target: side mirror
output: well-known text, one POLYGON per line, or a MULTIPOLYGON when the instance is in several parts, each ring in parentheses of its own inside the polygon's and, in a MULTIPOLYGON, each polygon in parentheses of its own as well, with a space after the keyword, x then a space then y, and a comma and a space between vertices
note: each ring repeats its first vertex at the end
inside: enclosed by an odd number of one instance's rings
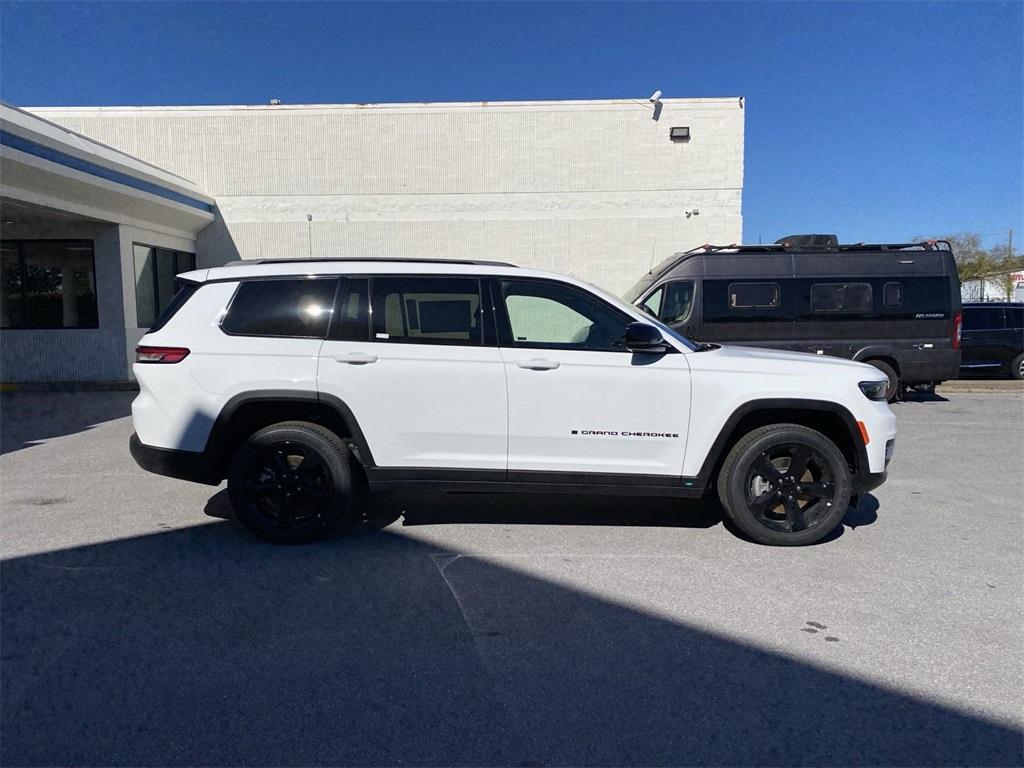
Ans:
POLYGON ((669 346, 658 328, 643 322, 633 322, 626 327, 625 345, 628 350, 635 353, 662 354, 669 350, 669 346))

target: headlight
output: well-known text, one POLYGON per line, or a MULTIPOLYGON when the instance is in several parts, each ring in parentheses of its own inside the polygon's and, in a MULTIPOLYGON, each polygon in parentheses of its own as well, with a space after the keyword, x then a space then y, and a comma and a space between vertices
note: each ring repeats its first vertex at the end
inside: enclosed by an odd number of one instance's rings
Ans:
POLYGON ((887 380, 879 381, 863 381, 858 384, 859 388, 868 399, 876 401, 884 401, 886 398, 887 380))

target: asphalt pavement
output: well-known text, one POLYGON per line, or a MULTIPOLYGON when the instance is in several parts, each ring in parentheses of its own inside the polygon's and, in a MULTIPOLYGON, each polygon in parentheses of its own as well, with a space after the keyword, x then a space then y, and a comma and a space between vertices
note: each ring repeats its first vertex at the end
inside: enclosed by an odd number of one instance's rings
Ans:
POLYGON ((380 502, 380 514, 404 512, 392 525, 303 547, 276 547, 258 541, 232 521, 222 490, 149 475, 136 467, 128 454, 130 392, 17 393, 0 396, 0 475, 3 533, 0 549, 0 764, 5 765, 1024 765, 1024 567, 1024 396, 1013 392, 948 394, 896 405, 901 427, 888 482, 865 499, 830 540, 800 550, 762 547, 740 539, 723 525, 715 503, 563 496, 409 495, 380 502))

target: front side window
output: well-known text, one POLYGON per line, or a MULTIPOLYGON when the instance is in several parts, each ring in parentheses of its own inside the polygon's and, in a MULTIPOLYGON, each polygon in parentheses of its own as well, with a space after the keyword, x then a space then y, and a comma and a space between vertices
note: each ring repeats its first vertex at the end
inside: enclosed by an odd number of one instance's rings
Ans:
POLYGON ((870 313, 872 309, 872 289, 869 283, 820 283, 812 285, 810 294, 812 311, 816 313, 870 313))
POLYGON ((734 309, 767 308, 775 308, 779 306, 779 300, 780 288, 778 283, 770 282, 753 282, 749 283, 731 283, 728 290, 729 298, 729 308, 734 309))
POLYGON ((666 295, 664 305, 662 309, 661 319, 668 325, 684 323, 689 317, 693 301, 694 291, 694 283, 690 281, 682 281, 669 284, 666 289, 666 295))
POLYGON ((418 276, 374 277, 372 291, 373 341, 427 344, 458 345, 483 345, 483 314, 479 279, 472 278, 418 276))
POLYGON ((605 351, 624 351, 625 330, 631 319, 590 294, 567 284, 538 280, 501 280, 501 287, 513 345, 519 347, 605 351))
POLYGON ((89 240, 67 241, 3 241, 0 250, 0 327, 8 329, 98 328, 98 322, 93 245, 89 240))
POLYGON ((195 254, 148 246, 136 243, 133 247, 136 293, 137 324, 139 328, 150 328, 172 300, 177 292, 176 275, 195 269, 195 254))
POLYGON ((231 335, 302 338, 324 338, 332 315, 337 279, 288 278, 282 279, 256 280, 241 282, 221 324, 222 330, 231 335))

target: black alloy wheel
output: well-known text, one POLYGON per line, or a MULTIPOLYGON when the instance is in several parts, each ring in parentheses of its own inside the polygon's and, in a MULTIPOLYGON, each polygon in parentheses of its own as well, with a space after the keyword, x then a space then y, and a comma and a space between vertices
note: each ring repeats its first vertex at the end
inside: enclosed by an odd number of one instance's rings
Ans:
POLYGON ((348 516, 351 503, 351 483, 348 452, 338 437, 319 425, 303 422, 289 422, 270 426, 254 434, 236 455, 229 478, 229 493, 234 510, 240 522, 261 538, 276 542, 293 543, 309 541, 323 535, 348 516))
POLYGON ((757 428, 742 437, 729 452, 718 478, 719 497, 729 518, 742 533, 759 543, 786 546, 810 544, 825 538, 839 525, 849 506, 852 489, 852 479, 847 460, 840 449, 825 435, 802 425, 776 424, 757 428))

